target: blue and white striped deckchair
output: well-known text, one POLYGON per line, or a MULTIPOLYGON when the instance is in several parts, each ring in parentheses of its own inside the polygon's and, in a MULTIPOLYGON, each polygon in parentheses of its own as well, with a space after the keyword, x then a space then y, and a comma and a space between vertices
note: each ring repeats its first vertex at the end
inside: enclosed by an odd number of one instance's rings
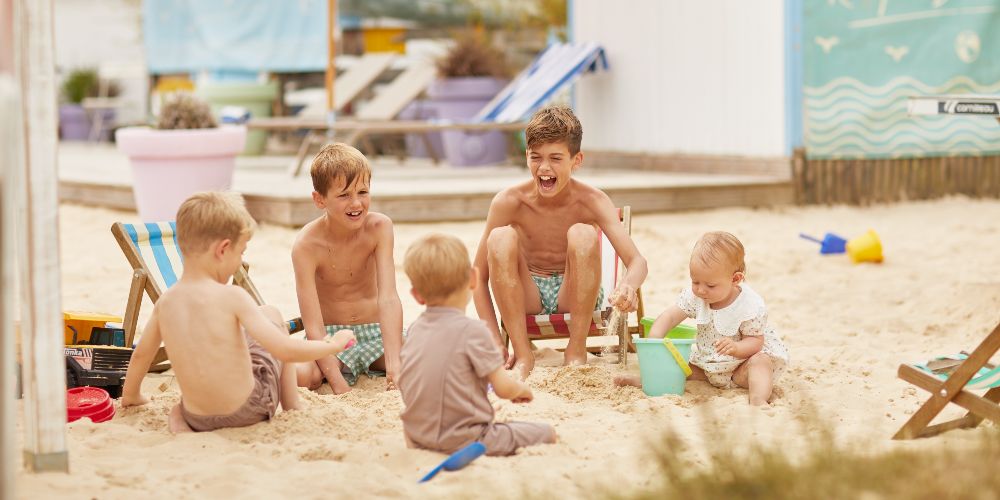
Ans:
MULTIPOLYGON (((176 226, 174 222, 166 222, 135 224, 119 223, 113 223, 111 230, 133 270, 133 274, 123 326, 126 338, 126 345, 133 344, 143 292, 155 303, 164 291, 175 284, 183 272, 183 259, 176 237, 176 226)), ((247 273, 248 265, 244 264, 233 277, 234 283, 245 289, 258 304, 263 304, 262 297, 251 281, 247 273)), ((301 330, 301 319, 288 321, 289 332, 301 330)), ((154 366, 165 359, 161 349, 161 353, 154 361, 154 366)))
POLYGON ((898 371, 899 377, 931 393, 931 397, 898 431, 893 439, 907 439, 932 436, 951 429, 976 427, 984 418, 1000 424, 1000 368, 989 364, 990 359, 1000 350, 1000 323, 972 353, 945 357, 937 360, 951 359, 960 362, 951 373, 936 373, 926 364, 901 364, 898 371), (969 411, 964 417, 933 425, 928 425, 950 403, 954 403, 969 411), (982 396, 975 394, 975 390, 987 390, 982 396))
POLYGON ((549 46, 524 70, 475 116, 474 122, 489 122, 506 123, 526 120, 533 113, 547 103, 561 90, 571 84, 585 72, 595 72, 600 69, 607 70, 608 66, 603 48, 593 42, 557 43, 549 46))

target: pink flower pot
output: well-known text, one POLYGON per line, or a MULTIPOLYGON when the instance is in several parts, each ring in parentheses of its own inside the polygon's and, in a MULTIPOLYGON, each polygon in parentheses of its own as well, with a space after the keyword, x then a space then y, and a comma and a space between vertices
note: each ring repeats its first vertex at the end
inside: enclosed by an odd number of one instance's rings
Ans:
POLYGON ((183 201, 196 192, 230 189, 236 156, 245 148, 247 130, 242 126, 222 126, 214 129, 160 130, 143 127, 131 127, 119 129, 116 134, 116 142, 119 149, 129 156, 133 173, 133 190, 139 215, 143 222, 168 221, 175 219, 177 210, 183 201))

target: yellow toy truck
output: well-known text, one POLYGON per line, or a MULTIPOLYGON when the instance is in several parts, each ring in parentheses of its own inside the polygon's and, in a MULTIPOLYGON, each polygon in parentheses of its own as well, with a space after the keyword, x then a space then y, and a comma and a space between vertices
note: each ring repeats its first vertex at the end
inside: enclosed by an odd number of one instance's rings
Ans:
POLYGON ((92 386, 104 388, 114 398, 120 397, 126 373, 133 349, 125 344, 125 331, 120 325, 122 319, 116 316, 99 313, 76 311, 65 311, 63 315, 65 327, 64 350, 67 369, 67 388, 83 386, 92 386))

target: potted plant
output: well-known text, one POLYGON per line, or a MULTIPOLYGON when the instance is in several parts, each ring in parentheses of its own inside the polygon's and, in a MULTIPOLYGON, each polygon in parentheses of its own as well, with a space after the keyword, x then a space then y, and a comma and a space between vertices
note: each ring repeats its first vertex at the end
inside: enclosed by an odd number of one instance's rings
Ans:
MULTIPOLYGON (((500 50, 488 44, 479 36, 470 33, 459 36, 449 50, 437 63, 438 78, 428 89, 428 95, 440 120, 467 121, 483 109, 506 84, 509 72, 504 55, 500 50)), ((449 163, 455 166, 476 166, 502 162, 506 159, 507 137, 503 132, 474 132, 448 131, 443 133, 443 143, 446 157, 449 163)))
POLYGON ((59 106, 59 127, 60 137, 64 140, 85 140, 89 138, 91 124, 82 105, 83 100, 92 94, 98 83, 97 72, 91 69, 80 69, 71 71, 61 86, 63 103, 59 106))
POLYGON ((245 147, 247 130, 242 124, 217 126, 208 104, 188 94, 178 94, 162 105, 157 128, 128 127, 117 130, 116 139, 118 148, 130 157, 133 175, 133 191, 140 218, 146 222, 174 220, 178 208, 185 199, 197 191, 226 190, 231 186, 236 157, 245 147))

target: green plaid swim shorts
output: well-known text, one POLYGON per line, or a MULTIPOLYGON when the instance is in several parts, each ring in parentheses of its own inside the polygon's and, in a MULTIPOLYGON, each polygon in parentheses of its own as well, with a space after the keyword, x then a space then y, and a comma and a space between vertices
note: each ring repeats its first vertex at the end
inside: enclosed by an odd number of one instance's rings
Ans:
POLYGON ((379 323, 370 323, 355 325, 326 325, 327 336, 331 336, 338 331, 344 329, 349 329, 353 331, 356 339, 356 345, 338 354, 337 358, 351 371, 348 373, 344 372, 345 378, 350 385, 354 385, 360 375, 365 374, 372 376, 385 373, 368 369, 372 363, 384 355, 384 350, 381 332, 379 323))
MULTIPOLYGON (((559 292, 564 281, 564 275, 560 274, 556 274, 549 276, 544 276, 532 275, 532 278, 538 288, 542 306, 541 314, 555 314, 558 308, 558 298, 559 292)), ((599 308, 604 298, 604 290, 602 285, 599 289, 597 301, 595 305, 595 310, 599 308)))

